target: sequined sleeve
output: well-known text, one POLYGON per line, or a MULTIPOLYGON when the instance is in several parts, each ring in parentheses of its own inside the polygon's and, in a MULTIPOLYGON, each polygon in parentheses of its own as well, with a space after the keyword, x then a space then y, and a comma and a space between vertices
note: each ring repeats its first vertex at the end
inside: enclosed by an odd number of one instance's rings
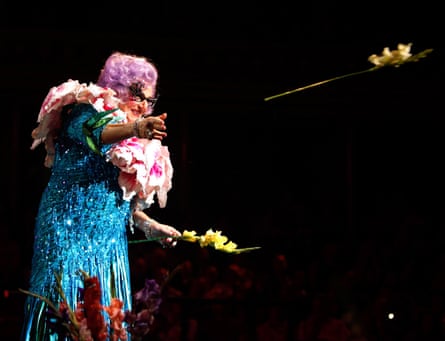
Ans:
MULTIPOLYGON (((101 114, 90 104, 77 104, 65 115, 64 120, 64 124, 68 124, 67 125, 66 129, 68 137, 83 144, 88 145, 87 136, 84 132, 84 125, 87 121, 96 116, 101 114)), ((103 124, 91 130, 95 144, 103 155, 110 149, 111 145, 107 145, 102 143, 101 138, 101 134, 106 125, 107 124, 103 124)))

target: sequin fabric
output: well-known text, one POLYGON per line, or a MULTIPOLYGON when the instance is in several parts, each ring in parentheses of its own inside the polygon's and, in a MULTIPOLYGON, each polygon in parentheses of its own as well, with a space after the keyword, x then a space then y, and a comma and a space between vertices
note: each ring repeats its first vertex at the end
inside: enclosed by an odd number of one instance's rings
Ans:
MULTIPOLYGON (((63 289, 70 307, 76 308, 79 290, 82 286, 82 277, 77 271, 82 270, 92 276, 98 276, 102 289, 102 305, 110 305, 111 297, 119 297, 124 303, 123 311, 131 309, 131 298, 127 235, 127 226, 130 216, 130 202, 123 200, 122 191, 117 182, 119 170, 103 157, 89 149, 82 131, 82 124, 98 112, 90 105, 78 104, 70 113, 63 116, 62 130, 57 139, 54 163, 49 181, 42 195, 35 226, 34 237, 34 249, 29 291, 33 292, 48 298, 53 302, 59 302, 60 298, 57 292, 55 273, 60 274, 63 289)), ((21 340, 34 341, 58 340, 55 335, 50 336, 45 320, 44 303, 39 299, 28 296, 25 308, 25 320, 21 340)), ((93 131, 98 138, 103 127, 93 131)), ((109 147, 101 145, 103 155, 109 147)))

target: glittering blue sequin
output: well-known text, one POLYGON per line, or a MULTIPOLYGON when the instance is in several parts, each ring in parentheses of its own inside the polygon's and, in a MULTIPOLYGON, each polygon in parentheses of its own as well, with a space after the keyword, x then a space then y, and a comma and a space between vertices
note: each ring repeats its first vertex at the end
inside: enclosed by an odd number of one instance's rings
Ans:
MULTIPOLYGON (((130 213, 129 202, 122 199, 122 192, 117 182, 118 169, 90 149, 82 132, 82 123, 98 112, 91 106, 86 104, 80 104, 63 117, 63 127, 57 139, 55 159, 50 179, 42 195, 35 226, 34 249, 29 290, 45 297, 56 303, 61 301, 56 289, 56 273, 62 276, 62 287, 70 307, 75 308, 82 283, 82 276, 77 272, 81 270, 99 278, 102 289, 102 305, 109 305, 112 297, 117 297, 124 301, 124 310, 131 309, 131 303, 127 235, 127 225, 130 213)), ((45 314, 41 300, 28 296, 25 308, 25 321, 21 340, 32 341, 58 340, 56 336, 50 336, 45 325, 45 314)), ((103 127, 93 132, 99 137, 103 127)), ((104 153, 109 146, 99 146, 104 153)))

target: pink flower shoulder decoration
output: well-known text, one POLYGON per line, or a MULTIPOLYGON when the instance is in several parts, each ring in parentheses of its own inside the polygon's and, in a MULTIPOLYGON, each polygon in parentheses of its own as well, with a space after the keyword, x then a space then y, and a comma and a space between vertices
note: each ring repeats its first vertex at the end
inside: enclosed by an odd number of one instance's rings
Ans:
MULTIPOLYGON (((112 89, 103 88, 91 83, 87 85, 84 83, 80 83, 76 80, 69 80, 55 87, 51 88, 44 101, 41 106, 37 119, 38 125, 32 133, 33 142, 30 149, 34 149, 44 141, 47 152, 45 162, 45 166, 51 168, 53 163, 54 151, 53 141, 61 124, 60 114, 64 106, 75 103, 87 103, 91 104, 99 111, 109 110, 116 107, 119 101, 112 89)), ((125 119, 124 113, 119 110, 112 114, 115 118, 114 122, 125 119)))

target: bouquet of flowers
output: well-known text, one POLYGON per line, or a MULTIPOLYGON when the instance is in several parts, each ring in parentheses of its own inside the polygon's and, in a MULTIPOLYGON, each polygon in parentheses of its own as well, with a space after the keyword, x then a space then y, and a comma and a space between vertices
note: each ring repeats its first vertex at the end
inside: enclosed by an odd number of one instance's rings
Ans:
POLYGON ((128 334, 132 335, 133 340, 139 340, 149 332, 162 301, 161 296, 162 287, 155 280, 147 279, 144 287, 134 295, 133 307, 131 311, 123 311, 123 302, 117 298, 113 298, 109 306, 103 306, 101 302, 101 289, 98 277, 89 275, 81 270, 83 278, 83 286, 78 305, 73 309, 68 305, 61 284, 60 277, 56 275, 58 289, 61 299, 58 306, 46 298, 29 291, 19 289, 24 293, 36 297, 44 301, 48 305, 47 320, 50 330, 60 338, 67 337, 74 341, 103 341, 107 340, 118 341, 124 341, 128 340, 128 334), (106 323, 104 311, 109 319, 106 323))

